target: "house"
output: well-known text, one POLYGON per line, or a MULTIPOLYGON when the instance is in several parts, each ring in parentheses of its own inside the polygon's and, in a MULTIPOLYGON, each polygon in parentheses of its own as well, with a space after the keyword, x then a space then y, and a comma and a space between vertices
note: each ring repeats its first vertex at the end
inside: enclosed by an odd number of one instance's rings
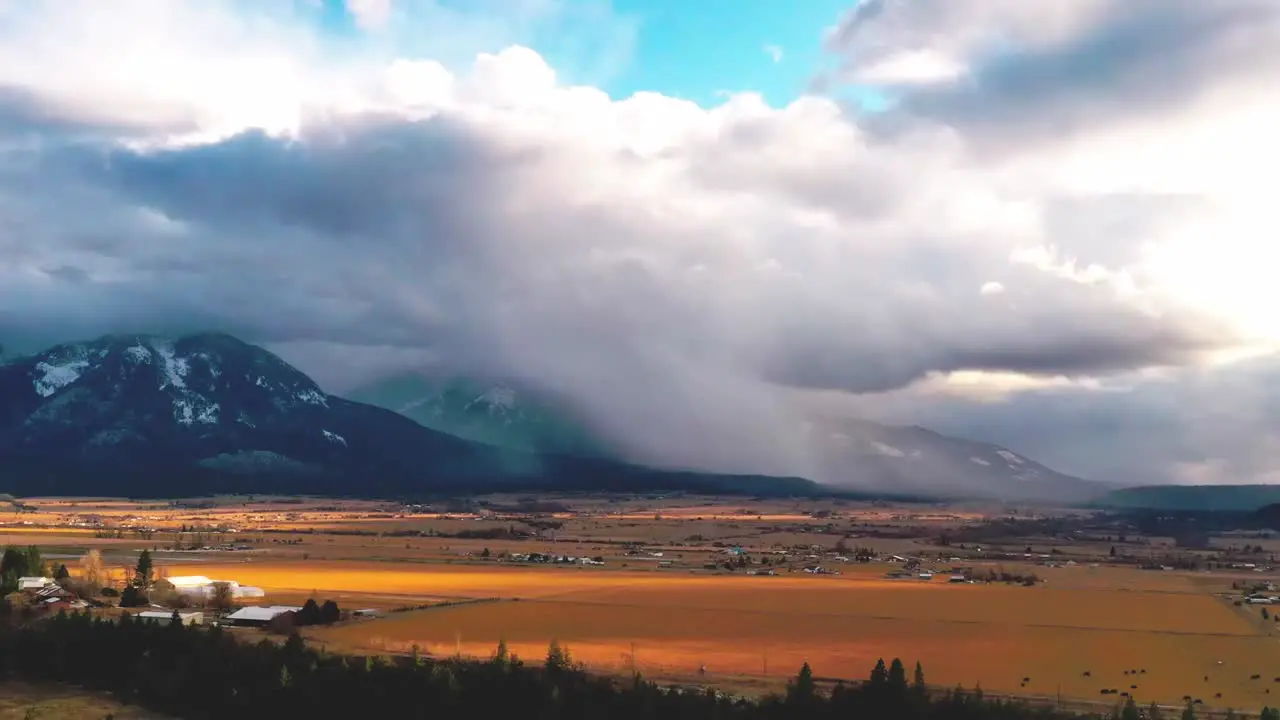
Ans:
MULTIPOLYGON (((137 619, 149 622, 153 622, 159 625, 168 625, 173 621, 174 613, 163 611, 144 611, 135 616, 137 619)), ((178 612, 177 614, 180 620, 183 625, 202 625, 204 618, 203 613, 199 612, 178 612)))
POLYGON ((53 599, 65 599, 74 598, 73 594, 55 583, 50 583, 30 592, 36 599, 43 602, 53 599))
POLYGON ((949 579, 949 583, 964 583, 968 581, 968 578, 963 574, 958 573, 956 574, 952 574, 949 579))
POLYGON ((45 577, 20 577, 18 580, 18 591, 37 591, 55 583, 52 579, 45 577))
POLYGON ((243 608, 227 616, 226 623, 237 626, 260 627, 265 627, 279 616, 300 611, 302 607, 286 606, 274 606, 256 607, 243 608))

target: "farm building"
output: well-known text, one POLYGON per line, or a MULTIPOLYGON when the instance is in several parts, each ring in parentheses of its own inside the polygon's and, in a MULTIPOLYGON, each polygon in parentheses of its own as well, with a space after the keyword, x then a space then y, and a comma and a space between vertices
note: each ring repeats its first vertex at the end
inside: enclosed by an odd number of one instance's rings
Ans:
POLYGON ((63 588, 55 583, 50 583, 33 590, 28 590, 28 593, 36 599, 42 602, 59 599, 70 599, 74 598, 73 594, 63 588))
POLYGON ((269 606, 265 607, 245 607, 233 613, 226 618, 227 623, 238 626, 259 627, 265 627, 278 617, 290 613, 295 613, 301 610, 301 607, 285 606, 269 606))
POLYGON ((18 580, 18 589, 21 591, 37 591, 55 583, 52 579, 45 577, 20 577, 18 580))
POLYGON ((166 581, 173 585, 176 591, 183 594, 208 598, 213 596, 217 584, 224 583, 229 586, 233 598, 238 599, 265 597, 265 593, 260 588, 240 585, 237 581, 228 581, 214 580, 204 576, 181 576, 166 578, 166 581))
MULTIPOLYGON (((165 611, 145 611, 136 616, 138 619, 149 622, 153 622, 160 625, 167 625, 171 623, 173 619, 174 613, 165 611)), ((182 624, 187 625, 202 625, 204 617, 202 612, 178 612, 177 614, 182 624)))

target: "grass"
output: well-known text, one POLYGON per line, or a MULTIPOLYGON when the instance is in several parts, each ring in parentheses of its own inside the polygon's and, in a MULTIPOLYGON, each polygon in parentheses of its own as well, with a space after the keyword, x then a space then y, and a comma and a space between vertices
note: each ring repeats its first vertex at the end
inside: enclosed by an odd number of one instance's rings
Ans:
POLYGON ((136 708, 124 706, 108 696, 79 689, 53 685, 34 685, 12 682, 0 683, 0 720, 99 720, 109 715, 120 720, 158 719, 163 716, 136 708))

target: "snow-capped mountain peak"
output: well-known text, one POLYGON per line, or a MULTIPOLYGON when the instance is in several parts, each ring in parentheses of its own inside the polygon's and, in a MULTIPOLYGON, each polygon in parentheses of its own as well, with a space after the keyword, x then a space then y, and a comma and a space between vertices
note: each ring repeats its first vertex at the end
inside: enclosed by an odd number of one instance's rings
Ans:
POLYGON ((63 434, 92 426, 108 407, 127 405, 133 428, 99 428, 90 436, 95 447, 110 448, 157 431, 200 437, 217 435, 226 424, 241 432, 272 426, 274 417, 282 416, 297 408, 328 409, 330 399, 311 379, 268 352, 225 335, 208 333, 177 337, 146 335, 109 335, 92 341, 59 345, 29 357, 10 359, 0 370, 11 413, 21 413, 21 428, 32 438, 53 427, 63 434), (132 432, 144 426, 149 432, 132 432))

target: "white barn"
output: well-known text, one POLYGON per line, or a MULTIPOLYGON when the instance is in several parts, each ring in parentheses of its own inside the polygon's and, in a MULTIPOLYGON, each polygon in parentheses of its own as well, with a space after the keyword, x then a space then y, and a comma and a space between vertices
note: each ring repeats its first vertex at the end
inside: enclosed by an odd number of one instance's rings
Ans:
POLYGON ((185 595, 207 598, 213 597, 217 583, 224 583, 230 588, 233 599, 260 598, 265 596, 264 591, 259 588, 251 586, 244 586, 235 581, 214 580, 204 576, 178 576, 164 579, 174 586, 175 590, 185 595))
POLYGON ((227 616, 226 621, 230 624, 234 625, 262 627, 267 625, 278 616, 288 613, 295 613, 301 610, 301 607, 287 606, 269 606, 265 607, 245 607, 227 616))
MULTIPOLYGON (((169 625, 173 620, 174 613, 171 611, 144 611, 136 616, 138 619, 149 622, 153 622, 162 625, 169 625)), ((202 625, 204 618, 203 613, 199 612, 180 612, 176 613, 183 625, 202 625)))

